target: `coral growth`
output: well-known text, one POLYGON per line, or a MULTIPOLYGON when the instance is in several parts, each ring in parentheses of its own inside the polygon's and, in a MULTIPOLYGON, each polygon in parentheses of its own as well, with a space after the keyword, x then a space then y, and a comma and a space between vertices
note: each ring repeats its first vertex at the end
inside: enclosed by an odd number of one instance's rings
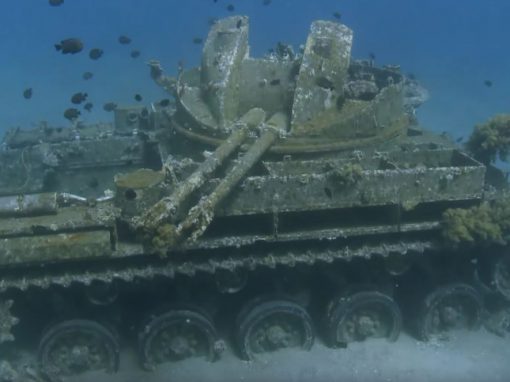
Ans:
POLYGON ((452 244, 483 242, 488 243, 498 243, 505 244, 510 241, 510 197, 506 196, 491 202, 484 202, 480 205, 469 208, 448 209, 443 215, 442 234, 446 241, 452 244))
POLYGON ((502 114, 501 115, 497 115, 490 119, 485 124, 476 125, 472 134, 469 138, 466 144, 467 148, 477 159, 486 164, 492 162, 497 158, 506 161, 509 153, 510 153, 510 114, 502 114))
POLYGON ((339 187, 345 187, 353 185, 357 183, 362 177, 363 172, 363 168, 359 164, 355 163, 347 163, 341 167, 334 169, 330 170, 330 179, 336 183, 339 187))

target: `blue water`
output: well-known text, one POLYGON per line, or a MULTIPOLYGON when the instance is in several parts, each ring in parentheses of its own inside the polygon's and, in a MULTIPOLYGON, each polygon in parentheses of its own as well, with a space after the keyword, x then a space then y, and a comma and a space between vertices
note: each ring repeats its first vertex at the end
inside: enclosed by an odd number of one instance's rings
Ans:
POLYGON ((413 73, 430 92, 431 98, 419 111, 418 117, 425 127, 438 131, 449 131, 455 136, 468 134, 474 124, 482 122, 495 113, 510 112, 510 48, 508 44, 510 0, 274 0, 265 7, 260 0, 202 0, 66 0, 60 7, 50 7, 47 0, 3 0, 0 16, 0 130, 15 126, 29 127, 41 120, 63 126, 69 125, 62 112, 71 105, 70 98, 74 92, 85 91, 95 106, 92 113, 82 112, 84 122, 107 121, 113 117, 102 110, 102 103, 112 101, 122 104, 134 104, 133 94, 140 93, 147 103, 166 96, 151 80, 145 62, 153 57, 159 59, 169 74, 175 73, 180 59, 187 67, 199 65, 201 46, 192 43, 194 37, 206 38, 209 18, 230 15, 225 6, 233 3, 236 13, 250 16, 251 55, 258 57, 280 40, 298 46, 304 42, 311 22, 316 19, 333 19, 333 12, 340 12, 344 23, 354 30, 353 57, 364 58, 371 52, 375 53, 377 65, 400 64, 404 73, 413 73), (63 55, 54 49, 54 44, 67 37, 80 37, 86 45, 84 51, 76 55, 63 55), (105 53, 97 62, 88 58, 88 50, 95 47, 103 49, 105 53), (131 45, 120 45, 116 40, 122 33, 132 38, 131 45), (26 87, 33 87, 33 99, 25 100, 21 94, 26 87), (81 79, 83 71, 92 71, 95 77, 87 82, 81 79), (138 59, 132 59, 129 52, 138 48, 142 54, 138 59), (484 79, 493 81, 493 87, 484 86, 484 79))

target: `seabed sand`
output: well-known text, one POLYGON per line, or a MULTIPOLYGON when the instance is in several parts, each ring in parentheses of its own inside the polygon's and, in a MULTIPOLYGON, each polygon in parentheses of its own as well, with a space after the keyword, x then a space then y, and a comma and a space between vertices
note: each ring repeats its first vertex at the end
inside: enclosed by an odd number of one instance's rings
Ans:
POLYGON ((201 381, 214 382, 258 382, 262 381, 287 382, 349 382, 353 381, 362 382, 376 381, 397 382, 433 382, 437 381, 464 382, 510 382, 510 338, 500 338, 484 330, 458 333, 448 341, 424 343, 404 334, 396 343, 389 343, 384 340, 372 340, 368 342, 352 344, 346 349, 331 349, 318 342, 310 352, 294 350, 276 352, 252 362, 241 361, 228 349, 216 363, 209 363, 200 359, 187 360, 178 363, 161 365, 153 373, 140 370, 135 355, 129 352, 122 353, 121 371, 115 375, 102 376, 92 373, 66 380, 70 382, 197 382, 201 381))

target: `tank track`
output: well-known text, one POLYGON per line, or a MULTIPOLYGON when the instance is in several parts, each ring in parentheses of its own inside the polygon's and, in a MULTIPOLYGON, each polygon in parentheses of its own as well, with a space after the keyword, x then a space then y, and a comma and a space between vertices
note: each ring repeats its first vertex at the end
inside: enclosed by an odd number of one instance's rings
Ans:
POLYGON ((14 279, 5 278, 0 283, 0 294, 12 289, 24 291, 32 287, 47 289, 52 286, 68 287, 72 284, 77 283, 87 286, 96 281, 109 283, 115 281, 121 281, 130 282, 136 279, 149 280, 156 277, 174 278, 177 274, 192 277, 199 272, 213 274, 218 270, 224 270, 233 271, 239 269, 243 269, 251 271, 259 267, 274 268, 278 265, 292 267, 298 264, 312 265, 317 262, 330 263, 336 260, 349 260, 355 258, 363 258, 368 259, 374 256, 386 257, 392 254, 406 255, 411 252, 418 254, 439 249, 439 244, 433 241, 426 241, 414 240, 412 241, 402 241, 380 245, 363 245, 353 248, 347 246, 339 249, 316 252, 308 249, 301 252, 289 251, 282 253, 269 252, 263 255, 256 255, 218 259, 209 258, 202 261, 174 261, 170 259, 157 265, 151 264, 133 266, 111 265, 99 271, 83 271, 78 269, 73 271, 60 274, 48 274, 27 276, 14 279))

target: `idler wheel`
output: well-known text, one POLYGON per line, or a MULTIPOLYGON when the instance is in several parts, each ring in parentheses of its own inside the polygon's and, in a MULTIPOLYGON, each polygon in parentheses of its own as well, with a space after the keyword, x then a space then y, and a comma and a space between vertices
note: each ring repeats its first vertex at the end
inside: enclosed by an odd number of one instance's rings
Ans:
POLYGON ((447 339, 449 331, 457 329, 478 329, 481 323, 483 307, 482 299, 478 292, 472 287, 466 284, 453 284, 438 288, 425 297, 420 310, 421 314, 418 320, 418 334, 420 338, 426 341, 436 338, 441 339, 447 339))
POLYGON ((77 319, 60 322, 46 330, 41 339, 38 352, 38 360, 42 370, 50 375, 69 376, 80 374, 89 371, 96 371, 117 372, 119 365, 119 344, 113 333, 106 327, 94 321, 77 319))
POLYGON ((255 359, 257 354, 264 353, 286 348, 299 348, 308 350, 312 347, 315 337, 311 319, 306 310, 296 302, 284 299, 267 299, 259 298, 248 303, 238 316, 237 323, 237 341, 241 355, 244 359, 251 360, 255 359))
POLYGON ((399 308, 393 298, 386 294, 376 291, 360 291, 345 295, 340 296, 332 300, 328 306, 326 318, 326 334, 332 346, 347 346, 348 343, 363 341, 370 338, 385 338, 391 341, 396 341, 400 333, 402 325, 402 316, 399 308))
POLYGON ((139 350, 142 364, 145 369, 152 370, 159 364, 166 362, 177 361, 193 357, 203 357, 210 361, 215 360, 218 354, 223 350, 222 341, 218 340, 216 330, 211 320, 205 313, 193 308, 173 308, 151 316, 144 324, 139 334, 139 350))

